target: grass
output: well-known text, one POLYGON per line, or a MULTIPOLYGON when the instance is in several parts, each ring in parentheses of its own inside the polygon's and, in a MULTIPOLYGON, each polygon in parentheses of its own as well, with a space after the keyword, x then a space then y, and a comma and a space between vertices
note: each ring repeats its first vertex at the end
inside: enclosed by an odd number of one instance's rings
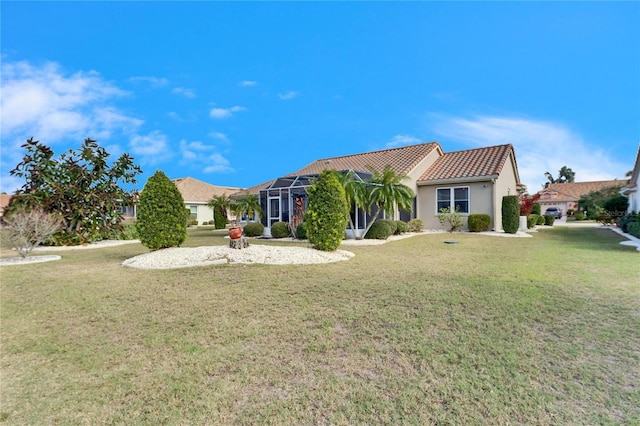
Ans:
MULTIPOLYGON (((6 424, 540 424, 640 424, 640 255, 631 248, 618 245, 621 238, 607 229, 554 227, 527 239, 497 238, 467 234, 456 234, 457 245, 444 244, 451 234, 423 235, 378 246, 346 247, 357 254, 350 261, 308 266, 228 265, 157 271, 125 269, 119 263, 146 250, 137 244, 94 250, 62 252, 62 261, 1 268, 1 421, 6 424)), ((222 234, 203 228, 191 231, 185 246, 225 244, 222 234)))

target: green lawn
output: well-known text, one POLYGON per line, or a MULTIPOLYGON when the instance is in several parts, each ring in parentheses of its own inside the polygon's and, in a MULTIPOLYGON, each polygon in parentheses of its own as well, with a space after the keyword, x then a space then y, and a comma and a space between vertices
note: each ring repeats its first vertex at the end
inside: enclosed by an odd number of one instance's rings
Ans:
MULTIPOLYGON (((611 231, 595 228, 556 227, 538 232, 533 238, 499 238, 467 234, 426 234, 378 246, 346 247, 357 255, 347 262, 306 266, 228 265, 157 271, 125 269, 119 263, 146 250, 137 244, 104 249, 62 252, 62 261, 1 268, 1 392, 0 421, 6 424, 605 424, 640 424, 640 253, 618 244, 621 238, 611 231), (443 244, 454 237, 458 245, 443 244)), ((192 230, 185 246, 226 244, 222 237, 209 230, 192 230)))

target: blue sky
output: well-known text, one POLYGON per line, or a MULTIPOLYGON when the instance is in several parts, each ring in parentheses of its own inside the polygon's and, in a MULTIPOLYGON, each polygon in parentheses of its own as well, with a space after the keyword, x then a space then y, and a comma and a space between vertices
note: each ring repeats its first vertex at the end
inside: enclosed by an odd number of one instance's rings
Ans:
POLYGON ((544 171, 556 173, 564 164, 574 169, 578 181, 621 178, 632 168, 640 139, 640 2, 59 2, 1 2, 1 191, 11 192, 23 183, 8 175, 24 154, 19 146, 31 136, 51 146, 57 154, 79 146, 86 136, 95 139, 114 156, 128 151, 144 171, 136 186, 139 190, 158 168, 172 178, 189 176, 218 185, 249 187, 296 170, 317 159, 436 140, 446 152, 505 143, 514 144, 522 181, 535 193, 545 181, 544 171))

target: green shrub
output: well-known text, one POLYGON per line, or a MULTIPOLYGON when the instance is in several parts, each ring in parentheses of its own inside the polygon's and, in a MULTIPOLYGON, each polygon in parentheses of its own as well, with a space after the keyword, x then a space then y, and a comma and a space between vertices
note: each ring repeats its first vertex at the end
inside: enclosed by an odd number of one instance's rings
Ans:
POLYGON ((627 210, 628 206, 628 198, 624 196, 620 195, 609 199, 605 202, 603 206, 606 211, 608 215, 615 217, 620 217, 624 216, 627 210))
POLYGON ((398 235, 408 232, 409 228, 407 223, 403 221, 399 220, 397 221, 396 222, 396 230, 395 234, 398 235))
POLYGON ((543 225, 545 224, 545 220, 544 215, 540 215, 537 217, 537 221, 536 225, 543 225))
POLYGON ((108 239, 121 240, 134 240, 139 238, 135 223, 126 223, 122 225, 122 229, 114 230, 108 234, 108 239))
POLYGON ((628 214, 620 219, 618 223, 618 225, 623 232, 628 232, 628 225, 635 222, 638 222, 638 216, 634 214, 628 214))
POLYGON ((184 207, 184 201, 182 196, 175 185, 163 172, 158 170, 146 183, 140 195, 140 199, 137 209, 137 216, 136 227, 142 244, 152 250, 179 246, 187 239, 187 211, 184 207))
POLYGON ((539 215, 535 214, 531 214, 527 219, 527 225, 528 229, 532 229, 533 228, 537 225, 537 220, 538 222, 539 215))
POLYGON ((463 219, 459 212, 459 206, 456 206, 455 210, 451 211, 450 207, 445 208, 441 208, 437 216, 440 223, 447 226, 449 232, 453 232, 459 230, 463 225, 463 219))
POLYGON ((369 230, 364 237, 366 239, 380 239, 384 240, 388 238, 391 234, 391 229, 387 221, 375 221, 371 226, 369 230))
POLYGON ((380 222, 382 222, 387 224, 388 225, 390 229, 390 234, 388 235, 393 235, 396 233, 397 229, 397 225, 395 221, 393 220, 385 219, 381 219, 377 221, 380 222))
POLYGON ((575 213, 574 216, 575 220, 580 221, 585 219, 585 217, 583 213, 575 213))
POLYGON ((597 210, 595 209, 591 209, 593 210, 588 210, 586 214, 586 218, 589 220, 595 220, 598 218, 599 214, 597 210))
POLYGON ((301 240, 305 240, 307 239, 307 235, 305 222, 301 222, 296 229, 296 238, 301 240))
POLYGON ((640 238, 640 223, 638 222, 629 222, 627 226, 627 233, 637 238, 640 238))
POLYGON ((552 226, 554 225, 555 220, 555 216, 553 215, 544 215, 545 225, 552 226))
POLYGON ((507 233, 514 234, 518 232, 519 226, 519 213, 520 209, 518 199, 518 197, 514 195, 503 196, 502 203, 502 224, 503 230, 507 233))
POLYGON ((424 228, 424 223, 421 219, 415 218, 416 219, 412 219, 407 223, 409 230, 409 232, 422 232, 424 228))
POLYGON ((490 215, 486 214, 470 214, 468 218, 468 228, 470 232, 485 232, 489 230, 490 222, 491 224, 491 219, 490 215))
POLYGON ((533 203, 532 210, 532 214, 535 214, 539 216, 541 215, 541 207, 540 203, 533 203))
POLYGON ((188 226, 198 226, 198 221, 194 219, 188 221, 188 226))
POLYGON ((262 236, 264 231, 264 226, 262 223, 258 222, 250 222, 245 225, 243 229, 243 233, 248 237, 255 237, 262 236))
POLYGON ((308 240, 315 248, 325 251, 335 251, 343 240, 348 221, 349 207, 346 198, 345 191, 338 178, 336 172, 328 170, 323 170, 308 189, 308 207, 304 216, 308 240))
POLYGON ((271 234, 273 238, 286 238, 291 236, 289 228, 287 223, 285 222, 275 222, 271 227, 271 234))

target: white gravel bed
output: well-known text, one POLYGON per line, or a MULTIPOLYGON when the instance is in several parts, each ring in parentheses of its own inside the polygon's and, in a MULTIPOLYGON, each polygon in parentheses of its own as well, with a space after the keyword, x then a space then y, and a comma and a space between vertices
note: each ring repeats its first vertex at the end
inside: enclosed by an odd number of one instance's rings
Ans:
POLYGON ((348 260, 355 255, 351 252, 342 250, 328 252, 302 247, 289 247, 251 244, 248 248, 240 249, 232 249, 226 246, 209 246, 193 248, 170 248, 139 255, 124 261, 122 266, 141 269, 167 269, 219 264, 254 264, 252 263, 277 265, 294 264, 315 264, 348 260))
POLYGON ((56 255, 39 255, 35 256, 31 255, 23 258, 19 256, 13 257, 4 258, 0 258, 0 265, 4 266, 29 264, 46 262, 60 260, 62 256, 56 255))

